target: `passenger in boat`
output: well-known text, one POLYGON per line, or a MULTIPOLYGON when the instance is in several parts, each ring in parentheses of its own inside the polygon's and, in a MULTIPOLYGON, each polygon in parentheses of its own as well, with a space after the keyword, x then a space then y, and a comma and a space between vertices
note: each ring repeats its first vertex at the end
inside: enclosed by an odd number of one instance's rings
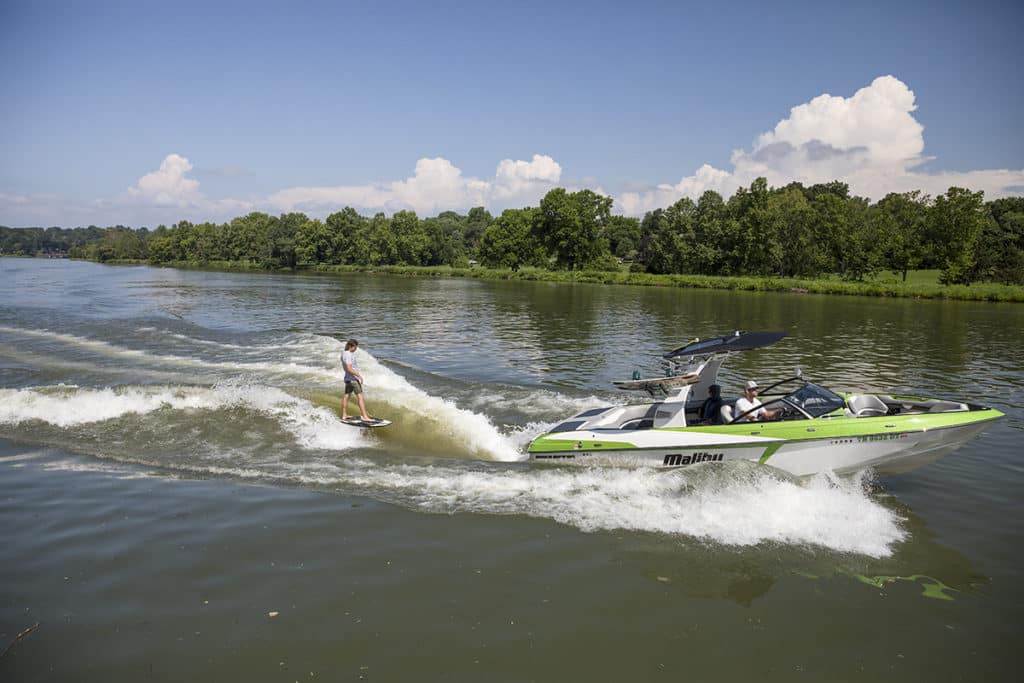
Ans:
POLYGON ((721 387, 717 384, 711 384, 708 390, 708 397, 699 410, 698 417, 702 424, 706 424, 717 425, 721 424, 721 417, 720 413, 723 402, 721 398, 721 387))
POLYGON ((763 408, 761 402, 757 397, 758 391, 758 386, 755 380, 749 380, 746 384, 744 395, 735 402, 735 406, 734 413, 737 417, 738 421, 761 421, 774 419, 781 411, 781 409, 771 409, 763 408))

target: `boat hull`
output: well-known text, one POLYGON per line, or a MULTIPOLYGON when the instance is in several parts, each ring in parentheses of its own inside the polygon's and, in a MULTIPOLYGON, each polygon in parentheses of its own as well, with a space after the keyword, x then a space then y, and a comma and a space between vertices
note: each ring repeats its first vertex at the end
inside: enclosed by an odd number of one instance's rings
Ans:
POLYGON ((530 447, 530 460, 539 463, 567 465, 637 467, 683 467, 705 463, 745 460, 766 464, 800 477, 830 470, 840 474, 871 468, 886 474, 907 471, 931 462, 957 449, 976 436, 1002 414, 994 409, 946 415, 917 416, 899 421, 886 417, 823 421, 791 423, 770 423, 675 429, 611 430, 546 434, 534 440, 530 447))

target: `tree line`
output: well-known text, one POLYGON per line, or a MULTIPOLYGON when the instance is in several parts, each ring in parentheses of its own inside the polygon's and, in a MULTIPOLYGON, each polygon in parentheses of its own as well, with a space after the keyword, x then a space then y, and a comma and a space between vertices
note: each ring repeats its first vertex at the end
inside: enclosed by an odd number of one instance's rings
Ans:
MULTIPOLYGON (((11 228, 0 226, 0 255, 37 256, 56 256, 67 255, 72 249, 84 247, 102 240, 108 228, 93 226, 86 228, 62 228, 58 227, 42 228, 11 228)), ((123 226, 117 226, 118 230, 129 230, 123 226)))
POLYGON ((983 193, 955 187, 934 198, 920 192, 892 193, 875 203, 850 194, 848 184, 837 181, 807 186, 796 182, 772 189, 761 177, 726 200, 717 192, 707 191, 696 201, 684 197, 669 207, 648 212, 642 219, 611 214, 613 199, 587 190, 572 192, 557 187, 546 194, 536 207, 504 210, 497 218, 480 206, 464 215, 450 211, 424 219, 411 211, 365 216, 348 207, 319 220, 298 212, 274 216, 257 211, 222 224, 183 221, 153 230, 124 228, 30 229, 0 228, 0 253, 37 253, 57 245, 73 256, 96 260, 145 259, 153 263, 233 261, 266 268, 291 268, 311 264, 392 265, 469 267, 474 261, 492 268, 536 267, 559 270, 616 270, 625 266, 650 273, 751 276, 814 277, 832 273, 854 281, 884 269, 905 275, 914 269, 939 269, 944 284, 969 284, 980 280, 1024 285, 1024 196, 984 202, 983 193))

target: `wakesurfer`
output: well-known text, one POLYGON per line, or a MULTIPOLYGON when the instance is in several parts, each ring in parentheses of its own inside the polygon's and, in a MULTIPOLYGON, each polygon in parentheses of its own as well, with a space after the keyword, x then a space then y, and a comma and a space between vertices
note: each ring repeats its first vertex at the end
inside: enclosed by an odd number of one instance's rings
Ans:
POLYGON ((355 353, 358 347, 358 340, 350 339, 345 343, 345 348, 341 355, 341 360, 343 365, 345 386, 342 401, 342 420, 348 420, 348 403, 350 394, 355 394, 359 405, 362 420, 369 422, 375 420, 367 414, 363 392, 363 377, 359 371, 355 353))

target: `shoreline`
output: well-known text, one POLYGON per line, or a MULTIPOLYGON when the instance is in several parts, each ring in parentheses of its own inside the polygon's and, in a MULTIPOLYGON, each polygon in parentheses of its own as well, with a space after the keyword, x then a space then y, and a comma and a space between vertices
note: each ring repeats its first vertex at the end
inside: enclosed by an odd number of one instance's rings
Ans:
POLYGON ((402 277, 553 282, 639 286, 807 294, 1015 303, 1024 303, 1024 287, 989 283, 970 285, 944 285, 932 284, 853 281, 834 279, 805 279, 774 277, 728 276, 635 273, 626 271, 556 271, 527 267, 514 271, 510 269, 492 269, 479 266, 464 268, 445 266, 371 266, 312 264, 289 268, 266 268, 258 264, 246 262, 216 261, 205 262, 175 261, 159 264, 139 259, 95 261, 104 265, 144 265, 161 268, 231 272, 354 274, 379 274, 402 277))

